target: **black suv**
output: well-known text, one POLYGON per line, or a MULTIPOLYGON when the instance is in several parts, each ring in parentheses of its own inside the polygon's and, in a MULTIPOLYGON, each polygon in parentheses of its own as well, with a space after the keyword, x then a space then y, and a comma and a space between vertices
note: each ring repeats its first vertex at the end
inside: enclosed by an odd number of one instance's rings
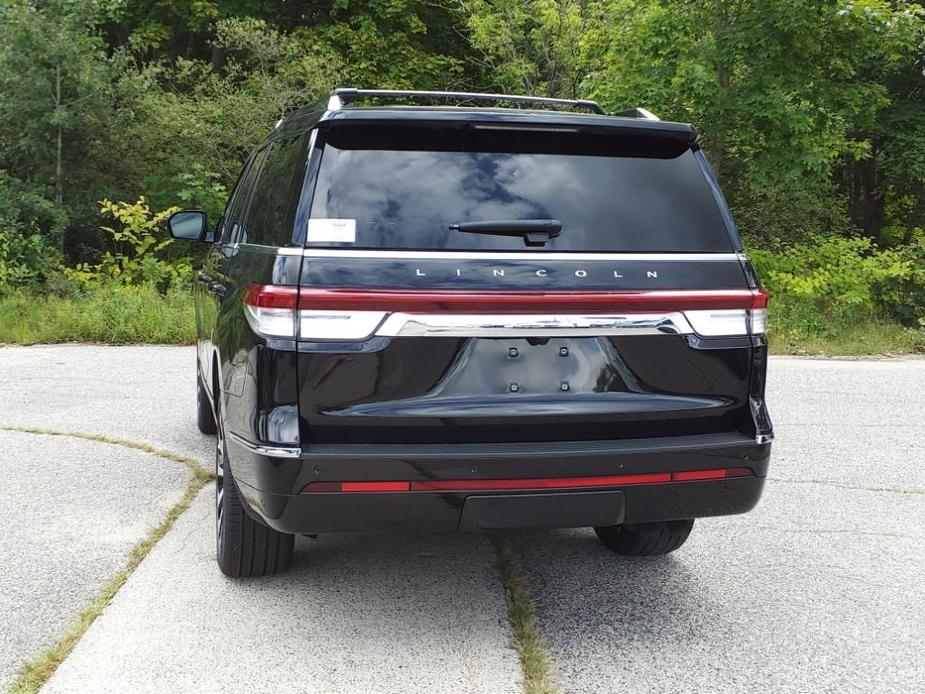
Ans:
POLYGON ((201 211, 179 211, 169 221, 172 236, 210 244, 197 291, 199 429, 216 433, 218 563, 228 576, 255 576, 283 570, 291 560, 294 535, 349 531, 458 530, 592 526, 607 547, 624 555, 669 553, 685 541, 696 517, 745 512, 757 504, 767 472, 772 431, 765 404, 767 294, 761 290, 692 125, 660 121, 642 108, 607 116, 595 102, 479 94, 336 89, 326 101, 291 114, 251 156, 214 231, 201 211))

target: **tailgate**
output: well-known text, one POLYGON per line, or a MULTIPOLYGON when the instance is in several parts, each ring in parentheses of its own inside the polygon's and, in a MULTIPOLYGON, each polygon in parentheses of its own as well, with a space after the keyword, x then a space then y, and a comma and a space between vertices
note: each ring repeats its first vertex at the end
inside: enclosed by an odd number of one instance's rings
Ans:
POLYGON ((495 122, 456 123, 452 129, 385 124, 374 127, 344 124, 319 132, 310 201, 303 205, 306 234, 298 300, 299 404, 302 443, 422 443, 604 440, 724 432, 755 433, 755 413, 763 408, 756 374, 764 371, 764 317, 767 300, 746 271, 734 228, 705 160, 690 138, 635 136, 622 127, 610 134, 550 123, 541 127, 495 122), (519 225, 539 232, 518 235, 519 225))
POLYGON ((763 312, 766 296, 745 286, 743 267, 735 254, 640 258, 624 255, 584 258, 549 256, 539 260, 510 254, 473 258, 465 254, 435 259, 413 252, 308 251, 303 263, 301 296, 303 336, 299 354, 300 404, 303 442, 502 442, 612 439, 749 430, 752 425, 749 404, 754 349, 752 313, 763 312), (353 321, 370 334, 358 341, 338 342, 353 321), (556 291, 539 291, 529 277, 556 277, 556 291), (458 269, 470 278, 469 290, 453 289, 458 269), (508 289, 497 290, 492 278, 503 268, 508 289), (311 329, 319 339, 304 340, 311 329), (673 289, 681 277, 686 289, 673 289), (391 287, 381 288, 384 274, 391 287))

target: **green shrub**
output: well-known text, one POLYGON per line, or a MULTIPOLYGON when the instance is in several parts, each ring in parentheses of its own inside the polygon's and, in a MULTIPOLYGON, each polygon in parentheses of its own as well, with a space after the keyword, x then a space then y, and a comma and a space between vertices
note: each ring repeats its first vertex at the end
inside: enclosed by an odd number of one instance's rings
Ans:
POLYGON ((796 244, 780 252, 757 250, 752 252, 751 257, 767 288, 774 294, 795 298, 810 305, 824 317, 838 317, 849 321, 871 317, 879 307, 883 287, 889 282, 906 279, 912 274, 912 261, 891 250, 878 250, 869 239, 833 237, 814 245, 796 244))
POLYGON ((753 249, 749 253, 764 285, 772 296, 770 313, 769 334, 773 345, 782 351, 800 350, 812 345, 810 350, 851 353, 875 353, 897 351, 925 351, 925 333, 922 322, 925 311, 925 248, 895 250, 877 248, 869 239, 835 237, 813 244, 796 244, 775 250, 753 249), (832 348, 823 350, 826 343, 832 348))
POLYGON ((18 229, 0 228, 0 296, 18 288, 36 288, 61 272, 63 260, 58 248, 51 244, 45 237, 38 233, 23 235, 18 229))
POLYGON ((925 237, 925 230, 917 229, 913 243, 896 249, 897 254, 908 264, 909 272, 901 276, 887 278, 878 289, 878 299, 881 306, 891 317, 906 325, 925 328, 925 237))
POLYGON ((112 238, 114 251, 107 251, 99 264, 81 263, 67 273, 88 287, 111 283, 125 286, 150 285, 164 291, 173 286, 186 286, 193 275, 192 265, 188 257, 167 260, 162 252, 174 241, 167 233, 165 227, 168 217, 179 208, 174 207, 157 213, 152 212, 143 196, 134 203, 101 201, 100 214, 113 217, 119 224, 118 228, 105 226, 100 228, 112 238))

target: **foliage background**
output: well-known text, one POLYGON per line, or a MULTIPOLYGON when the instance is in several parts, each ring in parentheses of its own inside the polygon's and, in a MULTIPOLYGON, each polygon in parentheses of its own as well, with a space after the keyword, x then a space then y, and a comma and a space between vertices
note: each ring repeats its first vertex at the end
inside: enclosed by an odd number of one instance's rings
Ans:
POLYGON ((160 296, 187 283, 190 261, 157 230, 162 213, 174 205, 203 207, 215 219, 247 153, 269 132, 278 118, 341 85, 498 91, 596 99, 611 112, 640 104, 667 119, 694 122, 759 270, 773 294, 778 345, 796 348, 810 338, 835 339, 845 331, 889 323, 897 349, 914 349, 925 343, 925 77, 925 11, 918 3, 894 0, 333 0, 7 0, 0 7, 0 297, 26 292, 64 298, 101 291, 99 287, 154 287, 160 296), (132 234, 151 237, 144 248, 126 242, 132 234))

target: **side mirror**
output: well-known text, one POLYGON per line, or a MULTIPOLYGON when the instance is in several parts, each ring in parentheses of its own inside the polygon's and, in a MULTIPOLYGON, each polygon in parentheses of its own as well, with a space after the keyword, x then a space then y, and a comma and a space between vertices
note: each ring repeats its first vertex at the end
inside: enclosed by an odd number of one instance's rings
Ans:
POLYGON ((207 216, 205 212, 198 210, 180 210, 169 217, 167 224, 168 230, 172 238, 191 241, 201 241, 205 238, 207 231, 207 216))

